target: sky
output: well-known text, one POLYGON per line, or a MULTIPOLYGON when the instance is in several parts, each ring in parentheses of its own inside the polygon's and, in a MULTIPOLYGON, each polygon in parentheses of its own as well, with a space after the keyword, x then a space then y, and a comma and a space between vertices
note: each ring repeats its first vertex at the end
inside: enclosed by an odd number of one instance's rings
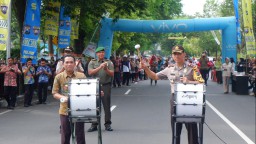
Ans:
MULTIPOLYGON (((183 5, 183 9, 182 9, 184 14, 193 15, 197 12, 201 13, 202 15, 203 13, 203 7, 206 1, 207 0, 182 0, 181 2, 183 5)), ((218 2, 224 1, 222 0, 218 0, 218 2)))

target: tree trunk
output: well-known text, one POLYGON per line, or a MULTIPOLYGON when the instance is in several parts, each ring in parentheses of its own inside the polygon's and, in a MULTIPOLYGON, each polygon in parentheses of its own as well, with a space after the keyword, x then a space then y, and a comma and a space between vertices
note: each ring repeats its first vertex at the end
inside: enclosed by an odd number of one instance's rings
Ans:
POLYGON ((53 41, 53 36, 51 35, 49 35, 48 40, 48 49, 50 58, 52 56, 54 56, 53 44, 52 39, 53 41))
MULTIPOLYGON (((78 39, 75 39, 74 42, 74 49, 75 53, 80 54, 82 53, 85 47, 84 41, 85 37, 85 34, 86 36, 84 29, 83 31, 82 26, 79 26, 79 33, 78 39)), ((85 8, 83 7, 81 7, 80 14, 80 20, 82 20, 85 16, 85 8)), ((79 25, 82 23, 80 21, 80 24, 79 25)))
POLYGON ((22 46, 22 33, 24 18, 26 7, 26 0, 13 0, 12 2, 12 6, 13 10, 15 13, 16 17, 18 21, 19 29, 20 39, 20 43, 22 46))

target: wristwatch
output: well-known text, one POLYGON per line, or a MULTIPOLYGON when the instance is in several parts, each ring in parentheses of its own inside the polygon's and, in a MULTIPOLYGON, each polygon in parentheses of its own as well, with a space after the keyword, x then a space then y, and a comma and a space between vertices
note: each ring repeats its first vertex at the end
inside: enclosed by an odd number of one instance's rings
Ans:
POLYGON ((60 102, 63 103, 66 101, 66 97, 62 97, 61 99, 60 97, 60 102))

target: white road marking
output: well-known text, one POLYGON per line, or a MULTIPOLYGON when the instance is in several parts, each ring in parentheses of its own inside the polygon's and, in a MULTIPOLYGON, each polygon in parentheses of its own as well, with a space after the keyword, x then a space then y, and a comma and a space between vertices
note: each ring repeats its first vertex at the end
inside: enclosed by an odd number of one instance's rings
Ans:
POLYGON ((5 111, 1 113, 0 114, 1 115, 2 115, 11 111, 13 110, 8 110, 6 111, 5 111))
POLYGON ((237 127, 229 120, 220 112, 209 102, 207 100, 206 103, 215 113, 229 125, 238 135, 240 135, 241 138, 245 140, 247 144, 256 144, 251 140, 237 127))
POLYGON ((131 90, 132 89, 128 89, 128 91, 124 94, 127 95, 128 95, 131 90))
POLYGON ((110 108, 111 112, 116 108, 116 105, 111 106, 111 110, 110 108))

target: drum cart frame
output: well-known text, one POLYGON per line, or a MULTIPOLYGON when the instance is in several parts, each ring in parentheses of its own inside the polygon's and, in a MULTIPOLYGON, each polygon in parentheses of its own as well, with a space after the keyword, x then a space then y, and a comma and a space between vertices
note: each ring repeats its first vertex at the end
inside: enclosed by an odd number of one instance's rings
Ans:
MULTIPOLYGON (((205 119, 205 111, 206 107, 205 98, 205 87, 204 85, 203 98, 203 103, 201 104, 195 104, 177 103, 177 95, 176 90, 177 90, 176 88, 175 93, 176 94, 172 95, 173 104, 174 103, 172 107, 174 111, 174 113, 170 116, 173 118, 172 125, 173 125, 172 130, 172 144, 176 144, 176 137, 177 139, 176 129, 177 123, 195 123, 197 124, 198 132, 198 140, 199 144, 203 144, 203 126, 205 119), (178 107, 198 107, 196 106, 202 107, 202 115, 192 115, 194 114, 188 115, 178 115, 177 112, 178 107)), ((194 91, 188 90, 191 92, 196 93, 198 92, 194 91)), ((185 83, 184 85, 186 85, 185 83)), ((185 91, 184 93, 186 93, 185 91)))
MULTIPOLYGON (((68 103, 68 114, 71 125, 72 139, 73 144, 75 144, 75 128, 74 130, 75 126, 74 127, 75 122, 79 122, 90 123, 97 122, 98 124, 97 130, 98 132, 98 144, 102 144, 102 140, 101 123, 101 89, 99 81, 99 78, 96 78, 97 82, 96 87, 97 94, 94 96, 96 96, 96 115, 94 116, 72 116, 72 111, 81 112, 87 112, 95 110, 95 109, 85 108, 87 109, 80 109, 72 110, 70 109, 71 107, 70 97, 73 96, 78 96, 76 97, 84 96, 88 97, 93 96, 90 94, 76 95, 68 94, 69 98, 68 103)), ((79 84, 89 85, 91 84, 90 80, 94 80, 96 79, 84 78, 82 79, 78 79, 80 80, 84 80, 87 82, 78 82, 74 84, 81 85, 79 84)), ((71 84, 72 83, 69 83, 69 89, 71 84)))

